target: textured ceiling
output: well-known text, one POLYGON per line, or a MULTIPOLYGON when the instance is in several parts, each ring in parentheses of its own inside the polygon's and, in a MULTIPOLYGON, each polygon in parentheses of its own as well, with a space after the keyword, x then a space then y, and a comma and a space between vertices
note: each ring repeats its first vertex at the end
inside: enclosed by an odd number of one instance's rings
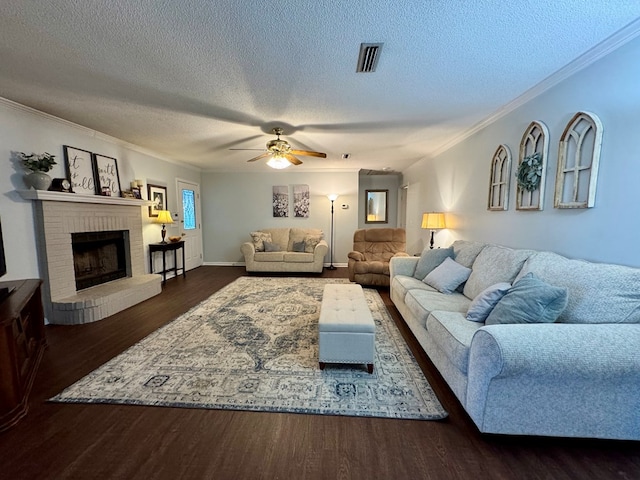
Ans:
POLYGON ((229 148, 263 149, 273 126, 282 126, 292 147, 327 152, 328 159, 301 157, 305 164, 294 169, 390 169, 399 171, 439 149, 605 39, 640 17, 640 3, 636 0, 410 0, 394 2, 387 0, 252 0, 135 0, 19 0, 2 2, 0 9, 0 96, 154 151, 162 157, 185 162, 209 170, 264 171, 264 162, 245 163, 260 151, 236 151, 229 148), (361 42, 384 42, 376 73, 355 73, 361 42))

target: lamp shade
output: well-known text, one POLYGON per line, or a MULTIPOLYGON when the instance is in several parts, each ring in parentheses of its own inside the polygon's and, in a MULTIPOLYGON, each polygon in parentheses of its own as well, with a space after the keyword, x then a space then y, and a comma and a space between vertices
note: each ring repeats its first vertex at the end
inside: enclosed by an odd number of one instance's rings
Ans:
POLYGON ((155 223, 166 224, 172 224, 173 220, 170 211, 166 210, 161 210, 158 213, 158 217, 155 219, 155 223))
POLYGON ((433 230, 446 228, 445 223, 444 213, 438 212, 432 212, 428 213, 423 213, 421 228, 433 230))
POLYGON ((329 200, 333 202, 334 201, 338 198, 338 195, 336 194, 328 194, 327 196, 329 200))

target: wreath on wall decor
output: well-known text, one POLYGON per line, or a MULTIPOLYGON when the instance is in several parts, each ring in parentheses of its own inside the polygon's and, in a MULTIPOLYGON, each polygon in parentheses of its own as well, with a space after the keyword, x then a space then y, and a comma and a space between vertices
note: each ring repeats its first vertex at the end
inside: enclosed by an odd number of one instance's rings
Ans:
POLYGON ((542 157, 539 151, 534 154, 524 157, 517 170, 517 182, 519 187, 527 191, 534 191, 539 187, 542 175, 542 157))

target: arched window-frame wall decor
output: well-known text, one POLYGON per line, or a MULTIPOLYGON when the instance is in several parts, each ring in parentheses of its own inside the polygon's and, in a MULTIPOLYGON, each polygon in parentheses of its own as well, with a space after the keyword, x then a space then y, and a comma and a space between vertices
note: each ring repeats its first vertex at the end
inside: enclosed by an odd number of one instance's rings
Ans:
POLYGON ((548 128, 541 122, 533 121, 526 129, 521 140, 520 145, 518 168, 516 174, 517 183, 516 200, 516 210, 542 210, 544 206, 544 194, 549 141, 548 128))
POLYGON ((508 209, 509 182, 511 169, 511 153, 507 145, 502 144, 498 147, 492 158, 490 176, 490 184, 488 202, 488 210, 497 211, 503 211, 508 209))
POLYGON ((595 199, 602 138, 602 123, 595 114, 587 112, 577 112, 567 125, 560 139, 558 165, 556 179, 554 207, 559 208, 592 208, 595 204, 595 199))

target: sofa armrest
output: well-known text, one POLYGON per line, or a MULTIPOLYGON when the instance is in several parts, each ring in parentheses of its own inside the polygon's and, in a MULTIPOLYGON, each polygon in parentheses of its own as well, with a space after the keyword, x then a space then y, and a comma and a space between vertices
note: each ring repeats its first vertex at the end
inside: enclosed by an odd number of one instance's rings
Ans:
POLYGON ((351 259, 355 261, 364 261, 365 259, 364 253, 356 251, 352 251, 348 253, 348 258, 351 259))
POLYGON ((640 406, 640 353, 637 347, 640 343, 640 324, 511 324, 481 327, 474 335, 470 349, 466 403, 465 408, 482 432, 513 433, 611 438, 640 438, 640 427, 634 419, 640 406))
POLYGON ((392 281, 394 276, 397 275, 413 276, 420 257, 415 257, 407 255, 408 256, 395 256, 391 258, 389 263, 390 275, 390 281, 392 281))
POLYGON ((253 258, 255 253, 255 247, 253 243, 251 242, 246 242, 241 245, 241 252, 244 256, 246 261, 247 258, 253 258))

